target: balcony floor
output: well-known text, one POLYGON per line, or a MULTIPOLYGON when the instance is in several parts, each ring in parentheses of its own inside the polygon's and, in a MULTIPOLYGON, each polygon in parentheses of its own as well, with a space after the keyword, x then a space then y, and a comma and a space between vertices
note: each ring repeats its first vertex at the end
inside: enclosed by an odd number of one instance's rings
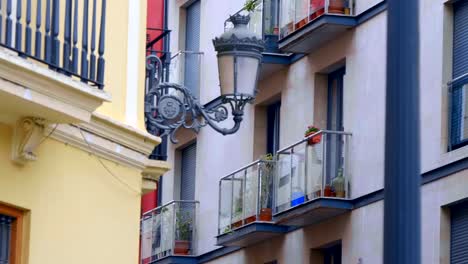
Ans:
POLYGON ((279 225, 271 223, 262 223, 256 222, 235 230, 230 233, 219 235, 217 238, 217 245, 228 246, 234 246, 245 247, 271 238, 288 232, 289 231, 289 227, 279 225))
POLYGON ((334 15, 328 15, 326 14, 309 23, 303 27, 290 34, 279 41, 279 47, 283 52, 300 53, 308 53, 318 48, 333 39, 337 38, 343 33, 357 25, 356 18, 352 16, 334 15))
POLYGON ((343 199, 325 198, 319 198, 289 209, 283 212, 279 213, 274 216, 274 220, 278 224, 288 226, 302 227, 320 222, 348 212, 352 210, 353 206, 352 201, 343 199))
POLYGON ((197 258, 196 256, 168 256, 152 262, 149 263, 152 264, 196 264, 198 263, 197 258))

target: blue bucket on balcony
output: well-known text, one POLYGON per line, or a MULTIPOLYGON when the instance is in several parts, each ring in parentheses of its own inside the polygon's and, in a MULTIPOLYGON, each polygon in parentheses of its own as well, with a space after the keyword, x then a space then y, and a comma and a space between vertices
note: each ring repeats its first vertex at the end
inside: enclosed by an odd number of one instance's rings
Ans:
POLYGON ((303 191, 298 188, 295 188, 295 191, 292 193, 291 198, 291 207, 293 207, 301 204, 305 202, 305 197, 303 191))

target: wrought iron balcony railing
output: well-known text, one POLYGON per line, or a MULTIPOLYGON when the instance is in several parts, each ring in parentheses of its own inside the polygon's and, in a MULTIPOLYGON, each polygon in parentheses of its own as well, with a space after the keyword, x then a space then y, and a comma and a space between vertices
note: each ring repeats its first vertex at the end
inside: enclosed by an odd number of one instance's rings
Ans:
POLYGON ((141 222, 141 263, 144 264, 150 263, 168 256, 191 256, 196 255, 196 231, 198 206, 199 202, 195 201, 174 201, 143 214, 141 222))
POLYGON ((285 37, 315 20, 324 15, 351 16, 354 14, 354 0, 280 0, 280 39, 285 37))
POLYGON ((277 161, 277 172, 274 186, 275 200, 275 213, 280 213, 294 207, 318 198, 348 199, 350 196, 350 187, 348 159, 348 151, 351 133, 339 131, 319 131, 286 148, 279 150, 276 155, 277 161))
POLYGON ((221 179, 219 185, 219 203, 218 234, 224 234, 248 224, 255 222, 272 222, 273 198, 273 189, 274 177, 276 169, 276 162, 272 160, 258 160, 236 171, 221 179))
POLYGON ((63 74, 76 77, 84 82, 102 89, 104 85, 104 76, 105 62, 104 58, 105 44, 106 10, 106 0, 85 0, 82 4, 77 0, 43 0, 45 1, 0 0, 0 46, 7 48, 16 52, 22 57, 34 60, 47 66, 51 69, 63 74))

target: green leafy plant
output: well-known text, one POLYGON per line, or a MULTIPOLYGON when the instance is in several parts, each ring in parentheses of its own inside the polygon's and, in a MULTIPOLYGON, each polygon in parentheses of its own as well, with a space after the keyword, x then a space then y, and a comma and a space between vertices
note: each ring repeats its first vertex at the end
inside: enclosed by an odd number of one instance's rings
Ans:
POLYGON ((275 169, 274 156, 270 153, 265 155, 260 158, 263 162, 264 161, 261 165, 261 192, 260 196, 261 196, 260 202, 262 208, 269 208, 271 207, 272 197, 272 185, 275 169))
POLYGON ((305 132, 305 134, 306 136, 317 132, 321 130, 320 129, 314 126, 308 126, 305 132))
POLYGON ((247 0, 244 5, 244 9, 249 12, 251 12, 255 10, 255 9, 258 5, 259 4, 259 0, 247 0))
POLYGON ((177 236, 178 240, 188 241, 190 239, 192 231, 192 219, 189 212, 185 211, 187 212, 177 212, 176 215, 176 220, 177 236))

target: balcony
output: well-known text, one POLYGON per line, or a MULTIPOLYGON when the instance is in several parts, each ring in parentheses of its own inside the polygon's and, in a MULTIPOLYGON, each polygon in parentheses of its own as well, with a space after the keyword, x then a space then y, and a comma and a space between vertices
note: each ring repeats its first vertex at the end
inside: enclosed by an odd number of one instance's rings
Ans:
POLYGON ((58 0, 36 1, 0 0, 3 9, 0 16, 0 51, 0 111, 8 114, 6 118, 2 117, 1 122, 13 123, 20 118, 26 116, 32 116, 57 123, 90 122, 91 114, 104 102, 110 100, 110 95, 103 91, 105 63, 104 54, 105 48, 106 0, 93 1, 92 5, 87 4, 79 5, 77 0, 62 1, 58 0))
POLYGON ((274 178, 276 171, 276 162, 273 160, 258 160, 236 171, 221 179, 219 185, 219 202, 218 235, 217 239, 218 245, 229 246, 247 246, 283 233, 287 232, 287 227, 275 225, 272 218, 273 204, 273 188, 274 178))
MULTIPOLYGON (((288 53, 284 53, 278 48, 279 34, 279 6, 280 0, 263 0, 258 2, 258 3, 254 11, 249 12, 242 8, 238 13, 245 15, 249 14, 251 18, 250 22, 248 26, 251 31, 254 32, 265 41, 265 50, 263 54, 263 63, 259 78, 262 79, 282 69, 285 69, 291 62, 293 54, 288 53)), ((227 19, 225 22, 225 30, 234 27, 227 19)))
POLYGON ((280 18, 280 34, 279 47, 283 52, 300 53, 308 53, 313 50, 318 48, 329 41, 338 37, 357 24, 354 14, 354 0, 281 0, 280 7, 281 7, 280 18))
POLYGON ((165 205, 157 208, 144 214, 141 221, 141 264, 158 263, 178 263, 177 260, 186 261, 182 263, 187 263, 192 260, 195 260, 196 250, 196 225, 198 210, 198 201, 173 201, 165 205))
POLYGON ((347 212, 352 209, 352 203, 350 199, 350 181, 348 156, 349 144, 351 137, 350 133, 338 131, 320 131, 315 134, 277 152, 277 173, 274 187, 275 199, 274 209, 275 213, 274 218, 277 223, 282 225, 303 227, 347 212))

